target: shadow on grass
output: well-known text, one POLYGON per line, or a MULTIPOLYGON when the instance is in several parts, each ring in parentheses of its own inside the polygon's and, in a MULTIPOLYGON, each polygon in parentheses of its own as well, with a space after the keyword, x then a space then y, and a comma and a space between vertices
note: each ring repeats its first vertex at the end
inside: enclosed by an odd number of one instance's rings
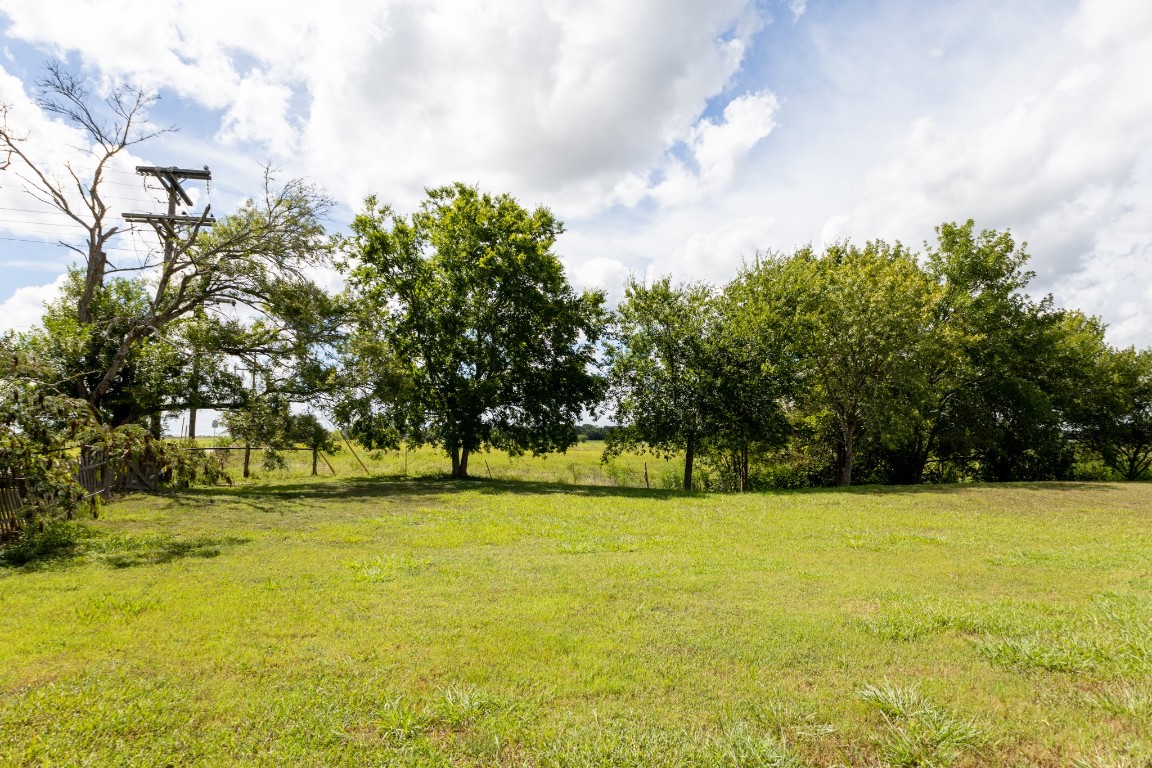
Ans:
POLYGON ((227 500, 239 502, 270 513, 282 513, 275 505, 279 501, 337 500, 393 497, 409 499, 468 492, 490 495, 559 495, 666 500, 702 495, 669 490, 597 485, 581 485, 522 480, 498 480, 483 478, 456 480, 441 476, 411 477, 375 476, 288 482, 269 482, 243 486, 186 489, 171 498, 171 504, 187 507, 208 500, 227 500))
MULTIPOLYGON (((327 501, 381 498, 415 499, 436 497, 456 493, 478 493, 486 495, 564 495, 591 498, 639 499, 669 501, 714 495, 706 492, 599 485, 584 485, 537 481, 479 478, 455 480, 442 476, 407 477, 375 476, 280 482, 265 482, 245 486, 188 489, 171 498, 173 506, 191 506, 208 501, 234 501, 270 514, 284 514, 283 501, 327 501)), ((1116 491, 1122 486, 1114 483, 1050 482, 960 484, 905 486, 856 486, 845 488, 814 488, 749 492, 748 496, 816 494, 901 495, 916 494, 956 495, 991 489, 1007 489, 1037 491, 1116 491)))
POLYGON ((146 565, 163 564, 186 558, 213 558, 240 544, 246 543, 248 539, 232 536, 209 537, 203 536, 187 539, 176 539, 167 534, 135 535, 105 534, 76 522, 59 522, 49 526, 44 532, 37 532, 0 549, 0 567, 15 572, 32 572, 64 569, 85 561, 96 561, 118 569, 146 565))
POLYGON ((166 535, 146 536, 112 536, 97 540, 96 544, 89 548, 89 554, 114 568, 127 568, 145 565, 163 564, 186 558, 213 558, 238 545, 249 542, 246 538, 231 536, 210 537, 202 536, 186 539, 175 539, 166 535))

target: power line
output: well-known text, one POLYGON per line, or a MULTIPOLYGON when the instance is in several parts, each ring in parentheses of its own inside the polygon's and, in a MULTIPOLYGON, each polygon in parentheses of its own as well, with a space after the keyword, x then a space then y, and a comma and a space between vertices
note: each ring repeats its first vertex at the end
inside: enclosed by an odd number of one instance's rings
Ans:
MULTIPOLYGON (((85 244, 74 244, 64 243, 59 240, 37 239, 20 238, 4 236, 0 236, 0 240, 15 242, 21 242, 37 244, 56 247, 70 247, 83 248, 85 244)), ((119 247, 106 247, 102 250, 109 251, 124 252, 133 253, 137 255, 142 255, 138 249, 119 247)))

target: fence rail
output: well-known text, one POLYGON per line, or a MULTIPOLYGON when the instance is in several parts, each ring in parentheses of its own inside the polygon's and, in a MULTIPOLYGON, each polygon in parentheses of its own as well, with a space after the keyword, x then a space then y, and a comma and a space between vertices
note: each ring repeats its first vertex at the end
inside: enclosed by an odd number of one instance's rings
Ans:
POLYGON ((9 471, 0 473, 0 541, 4 541, 15 535, 21 526, 22 520, 23 499, 26 494, 27 488, 25 479, 9 471))

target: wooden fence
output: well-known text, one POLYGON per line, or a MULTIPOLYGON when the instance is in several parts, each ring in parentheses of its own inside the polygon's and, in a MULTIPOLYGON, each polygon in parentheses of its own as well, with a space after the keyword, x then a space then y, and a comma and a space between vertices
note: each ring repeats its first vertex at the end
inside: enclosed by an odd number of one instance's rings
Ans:
POLYGON ((126 456, 108 457, 99 452, 94 452, 81 460, 77 475, 77 482, 87 490, 89 494, 107 500, 113 491, 133 491, 154 492, 158 490, 162 479, 162 469, 157 461, 150 457, 130 461, 126 456))
MULTIPOLYGON (((130 461, 125 456, 107 457, 97 452, 82 457, 78 464, 75 477, 79 485, 84 488, 95 509, 96 497, 108 500, 115 491, 135 491, 156 492, 159 488, 163 472, 157 462, 149 459, 130 461)), ((25 503, 29 493, 26 479, 8 470, 0 472, 0 542, 14 538, 28 519, 25 503)))
POLYGON ((23 499, 27 491, 25 478, 18 477, 9 471, 0 473, 0 541, 6 541, 16 535, 22 523, 22 517, 23 499))

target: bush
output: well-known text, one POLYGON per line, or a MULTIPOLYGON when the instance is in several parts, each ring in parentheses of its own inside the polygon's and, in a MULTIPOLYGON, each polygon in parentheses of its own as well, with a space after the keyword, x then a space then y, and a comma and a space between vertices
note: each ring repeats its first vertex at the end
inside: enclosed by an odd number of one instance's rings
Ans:
POLYGON ((50 520, 27 528, 16 539, 0 547, 0 567, 20 567, 44 561, 63 559, 73 554, 85 531, 78 523, 61 520, 50 520))

